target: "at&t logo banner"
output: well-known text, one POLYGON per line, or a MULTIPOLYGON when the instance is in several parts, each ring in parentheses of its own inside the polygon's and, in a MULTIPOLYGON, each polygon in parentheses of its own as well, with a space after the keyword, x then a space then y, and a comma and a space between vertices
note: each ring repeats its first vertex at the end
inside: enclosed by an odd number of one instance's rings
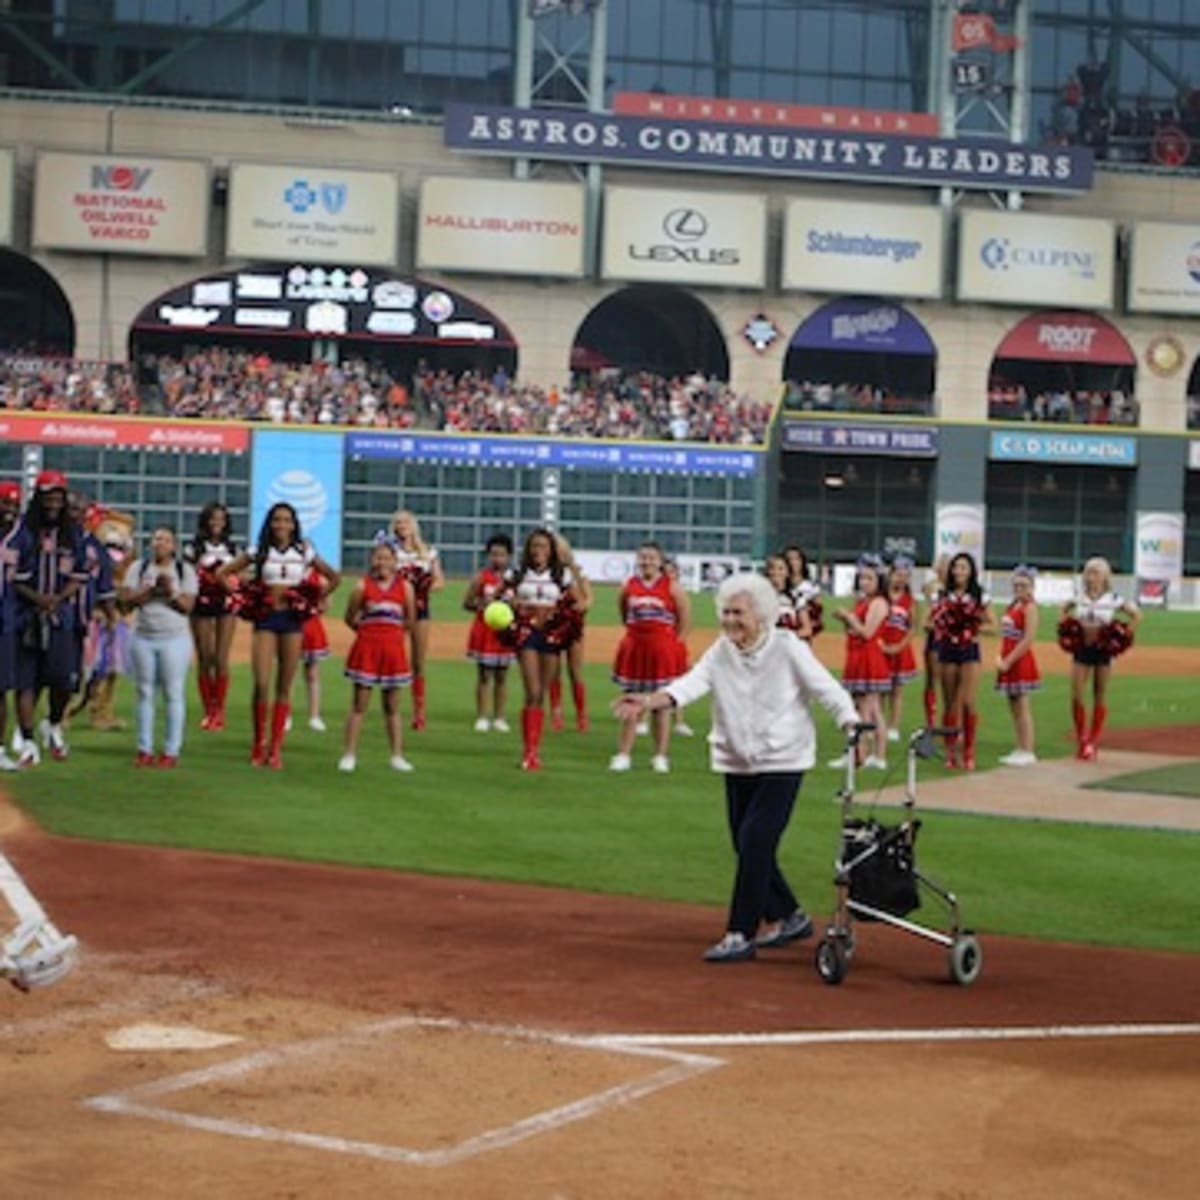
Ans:
POLYGON ((277 430, 257 431, 253 434, 251 477, 252 481, 250 538, 256 538, 263 519, 272 505, 282 502, 290 504, 296 510, 304 535, 327 562, 340 568, 343 501, 343 435, 334 433, 277 430))

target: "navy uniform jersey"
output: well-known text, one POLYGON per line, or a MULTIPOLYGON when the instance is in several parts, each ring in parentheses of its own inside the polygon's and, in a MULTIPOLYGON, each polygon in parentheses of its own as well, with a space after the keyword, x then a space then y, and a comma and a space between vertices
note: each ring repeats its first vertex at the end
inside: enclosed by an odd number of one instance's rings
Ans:
POLYGON ((19 536, 21 527, 18 521, 6 534, 0 536, 0 635, 10 633, 16 628, 16 613, 17 599, 15 589, 15 578, 19 555, 19 536))
POLYGON ((111 559, 104 545, 91 533, 85 532, 81 535, 84 566, 87 576, 87 584, 77 592, 74 598, 78 628, 86 629, 97 606, 115 599, 115 589, 111 559))
MULTIPOLYGON (((72 531, 61 540, 57 528, 38 533, 24 526, 18 538, 18 558, 14 581, 42 594, 57 594, 63 592, 70 582, 77 580, 86 585, 88 578, 82 536, 79 531, 72 531)), ((61 627, 76 627, 77 608, 73 598, 59 605, 54 622, 61 627)), ((34 613, 34 606, 18 597, 18 624, 23 626, 27 618, 34 613)))

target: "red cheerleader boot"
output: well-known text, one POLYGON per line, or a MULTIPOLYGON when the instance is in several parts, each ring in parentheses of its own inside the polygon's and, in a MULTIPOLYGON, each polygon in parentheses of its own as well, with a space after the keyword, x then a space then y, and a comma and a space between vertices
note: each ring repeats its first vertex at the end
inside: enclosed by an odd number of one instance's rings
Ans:
POLYGON ((414 711, 411 728, 416 731, 420 731, 426 729, 426 710, 425 706, 426 692, 426 682, 424 676, 416 676, 412 682, 412 691, 414 707, 414 711))
POLYGON ((556 679, 549 684, 549 696, 551 715, 551 729, 555 732, 561 732, 564 728, 564 718, 562 704, 562 680, 556 679))
POLYGON ((254 738, 250 762, 252 766, 262 766, 266 764, 267 754, 265 743, 267 708, 266 702, 254 703, 253 710, 254 738))
POLYGON ((1077 747, 1076 758, 1083 759, 1089 756, 1085 753, 1087 748, 1086 725, 1086 707, 1080 702, 1073 702, 1072 707, 1073 722, 1077 747))
POLYGON ((226 701, 230 678, 227 673, 218 675, 213 682, 214 696, 214 703, 213 714, 210 728, 214 731, 220 731, 226 729, 226 701))
POLYGON ((924 689, 923 695, 924 711, 926 729, 936 727, 936 711, 937 695, 936 690, 932 688, 924 689))
POLYGON ((212 729, 213 711, 213 678, 201 672, 197 676, 197 688, 201 698, 204 714, 200 722, 200 729, 206 731, 212 729))
POLYGON ((545 712, 540 706, 528 706, 523 711, 523 724, 526 731, 526 743, 525 754, 521 765, 523 770, 531 771, 540 770, 542 765, 539 756, 540 742, 544 726, 545 712))
POLYGON ((581 681, 573 684, 573 697, 576 714, 576 727, 579 732, 587 732, 591 726, 587 710, 586 699, 586 687, 581 681))
POLYGON ((958 735, 957 724, 949 713, 943 713, 943 727, 952 731, 945 736, 945 764, 948 769, 958 769, 958 735))
POLYGON ((1098 754, 1098 746, 1108 712, 1107 707, 1097 704, 1094 709, 1090 732, 1085 757, 1089 760, 1094 760, 1098 754))
POLYGON ((972 712, 965 715, 965 734, 963 764, 965 770, 972 771, 976 769, 975 749, 978 715, 972 712))
POLYGON ((267 764, 270 768, 278 770, 283 766, 281 753, 287 724, 291 711, 290 703, 276 702, 273 708, 270 749, 267 764))

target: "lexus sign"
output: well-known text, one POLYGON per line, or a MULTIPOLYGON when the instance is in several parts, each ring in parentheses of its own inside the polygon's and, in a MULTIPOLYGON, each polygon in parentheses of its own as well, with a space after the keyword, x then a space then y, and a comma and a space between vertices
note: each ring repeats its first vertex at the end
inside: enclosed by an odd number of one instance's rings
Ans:
POLYGON ((605 193, 602 275, 606 279, 757 288, 765 287, 766 197, 722 192, 681 192, 612 186, 605 193))

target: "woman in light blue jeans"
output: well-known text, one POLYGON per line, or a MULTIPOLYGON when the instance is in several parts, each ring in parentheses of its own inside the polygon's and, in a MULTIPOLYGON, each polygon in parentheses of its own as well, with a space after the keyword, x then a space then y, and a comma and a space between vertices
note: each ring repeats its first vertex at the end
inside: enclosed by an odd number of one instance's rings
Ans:
POLYGON ((172 768, 178 765, 186 717, 185 683, 192 653, 192 641, 188 618, 199 588, 195 569, 178 556, 176 536, 171 527, 159 526, 153 531, 150 556, 133 562, 124 578, 120 596, 123 606, 136 612, 131 652, 137 691, 136 719, 138 746, 134 766, 172 768), (161 689, 165 699, 166 729, 162 754, 154 756, 155 691, 161 689))

